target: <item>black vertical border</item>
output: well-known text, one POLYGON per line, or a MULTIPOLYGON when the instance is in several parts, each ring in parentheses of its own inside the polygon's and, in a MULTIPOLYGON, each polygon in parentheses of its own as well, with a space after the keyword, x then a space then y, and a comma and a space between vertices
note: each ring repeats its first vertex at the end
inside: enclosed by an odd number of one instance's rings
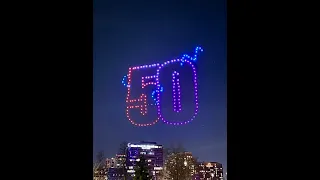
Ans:
POLYGON ((227 100, 227 109, 228 113, 227 118, 227 150, 228 172, 227 176, 229 180, 242 179, 260 179, 268 168, 266 166, 277 159, 271 156, 272 152, 268 150, 273 147, 267 145, 271 140, 265 140, 272 136, 266 129, 271 130, 267 121, 271 122, 270 116, 272 112, 268 106, 266 100, 270 93, 267 88, 272 86, 266 77, 270 75, 267 70, 269 68, 265 42, 266 30, 262 25, 266 22, 261 15, 261 10, 258 5, 248 1, 227 0, 227 100))
POLYGON ((15 113, 23 117, 19 118, 23 125, 20 132, 18 147, 20 160, 15 162, 21 162, 21 157, 28 165, 24 165, 20 173, 22 177, 34 177, 58 179, 92 179, 93 115, 92 109, 93 105, 93 42, 93 1, 83 1, 44 2, 40 5, 28 4, 19 16, 26 23, 21 31, 28 31, 20 42, 28 42, 23 48, 29 54, 17 53, 23 55, 22 61, 29 62, 24 64, 23 71, 18 71, 26 84, 22 87, 26 93, 23 95, 24 101, 29 103, 22 107, 26 113, 15 113))
MULTIPOLYGON (((268 2, 228 0, 227 7, 227 40, 228 96, 227 142, 228 146, 228 179, 259 179, 273 176, 277 179, 296 179, 299 175, 293 171, 298 163, 304 163, 313 158, 304 159, 311 152, 303 153, 308 149, 306 145, 308 140, 314 137, 308 133, 312 132, 306 117, 310 111, 304 112, 303 108, 307 103, 301 101, 307 93, 302 90, 306 88, 305 83, 311 76, 305 77, 304 67, 307 63, 303 61, 310 51, 304 53, 304 47, 311 44, 300 41, 301 36, 305 37, 308 33, 301 31, 306 28, 300 21, 308 18, 302 18, 302 4, 298 3, 297 7, 293 8, 294 2, 286 4, 268 2)), ((310 168, 307 164, 306 171, 310 168)), ((303 175, 308 176, 308 172, 303 175)))
POLYGON ((5 48, 12 48, 4 51, 8 53, 3 63, 2 70, 7 70, 5 78, 9 85, 2 84, 2 89, 9 91, 3 94, 2 102, 7 108, 5 118, 1 118, 6 124, 6 140, 9 144, 3 145, 4 156, 9 157, 7 162, 8 174, 15 174, 16 178, 81 179, 92 179, 93 119, 92 115, 93 73, 93 55, 92 51, 93 27, 93 1, 66 1, 60 2, 52 1, 30 2, 14 2, 10 7, 6 6, 9 11, 7 19, 8 25, 3 24, 9 31, 2 34, 9 40, 5 48))

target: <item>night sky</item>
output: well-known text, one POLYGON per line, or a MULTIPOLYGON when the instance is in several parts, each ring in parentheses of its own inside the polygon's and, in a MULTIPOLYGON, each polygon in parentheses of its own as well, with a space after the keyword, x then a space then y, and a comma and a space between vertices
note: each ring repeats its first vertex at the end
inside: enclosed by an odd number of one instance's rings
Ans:
MULTIPOLYGON (((227 122, 226 47, 226 4, 225 0, 197 1, 167 1, 163 0, 155 2, 143 1, 116 1, 94 0, 94 17, 93 50, 94 54, 93 101, 93 113, 94 133, 93 148, 94 154, 98 151, 103 150, 107 158, 115 155, 122 141, 135 142, 144 141, 154 141, 168 147, 172 144, 181 144, 202 161, 214 161, 221 162, 226 169, 227 162, 227 126, 227 122), (169 126, 160 121, 155 125, 150 127, 138 127, 131 124, 126 117, 125 110, 126 105, 125 101, 127 90, 121 83, 122 77, 127 73, 130 66, 158 63, 177 58, 184 54, 193 55, 194 49, 198 44, 205 49, 199 56, 197 63, 199 96, 199 113, 195 120, 184 126, 169 126)), ((188 112, 192 111, 193 106, 192 99, 187 99, 186 94, 181 108, 188 112)), ((188 72, 180 76, 189 77, 188 72)), ((149 123, 155 118, 150 116, 149 123)), ((171 86, 164 89, 170 91, 171 86)), ((170 101, 172 96, 166 96, 170 101)), ((183 81, 188 82, 187 77, 183 81)), ((182 94, 185 94, 182 86, 182 94)), ((170 118, 170 112, 166 116, 170 118)))

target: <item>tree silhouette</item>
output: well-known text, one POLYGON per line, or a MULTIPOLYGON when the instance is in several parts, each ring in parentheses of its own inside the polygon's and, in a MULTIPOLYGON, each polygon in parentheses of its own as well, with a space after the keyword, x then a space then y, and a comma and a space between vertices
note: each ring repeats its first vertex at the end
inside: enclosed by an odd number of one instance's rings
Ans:
POLYGON ((140 161, 137 162, 135 169, 135 173, 134 180, 151 180, 152 178, 152 177, 149 173, 149 171, 148 166, 144 157, 145 156, 140 156, 140 161))

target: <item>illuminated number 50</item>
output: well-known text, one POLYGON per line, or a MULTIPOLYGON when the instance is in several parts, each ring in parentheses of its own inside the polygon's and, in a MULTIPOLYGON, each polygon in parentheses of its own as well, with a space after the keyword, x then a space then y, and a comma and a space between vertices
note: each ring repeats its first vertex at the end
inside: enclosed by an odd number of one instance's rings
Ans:
MULTIPOLYGON (((135 125, 140 126, 148 126, 153 125, 158 122, 159 118, 158 118, 154 121, 151 123, 144 124, 140 124, 135 122, 130 115, 130 110, 133 109, 140 109, 140 113, 143 115, 146 115, 148 111, 147 110, 147 95, 142 93, 138 99, 131 99, 130 95, 131 89, 131 78, 132 72, 133 70, 137 70, 145 68, 149 68, 156 67, 159 65, 157 64, 151 64, 153 65, 148 65, 133 67, 129 68, 128 74, 127 77, 127 90, 126 105, 127 103, 126 111, 126 115, 130 122, 135 125)), ((146 77, 142 77, 142 88, 144 88, 149 85, 156 85, 156 84, 155 80, 156 76, 144 76, 146 77), (149 82, 144 82, 147 81, 149 82), (153 83, 152 81, 153 79, 153 83)))
MULTIPOLYGON (((193 71, 193 77, 194 91, 195 107, 194 112, 191 118, 186 120, 182 122, 171 122, 167 120, 163 117, 160 99, 162 94, 161 93, 157 93, 157 110, 158 116, 164 123, 174 125, 179 125, 186 124, 192 121, 195 117, 197 115, 199 106, 198 105, 198 93, 197 74, 196 69, 194 65, 191 61, 178 59, 168 61, 160 65, 157 70, 156 79, 157 87, 157 91, 160 91, 160 81, 159 77, 160 71, 165 66, 174 64, 178 63, 179 64, 183 62, 185 64, 191 67, 193 71)), ((176 113, 181 111, 180 92, 179 73, 175 71, 174 71, 172 75, 173 89, 173 109, 176 113)))

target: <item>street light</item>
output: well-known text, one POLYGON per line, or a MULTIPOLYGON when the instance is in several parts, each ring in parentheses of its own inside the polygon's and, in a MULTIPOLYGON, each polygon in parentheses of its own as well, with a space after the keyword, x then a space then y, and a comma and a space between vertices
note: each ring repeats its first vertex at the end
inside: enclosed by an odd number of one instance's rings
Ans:
POLYGON ((211 176, 213 180, 214 174, 215 173, 211 173, 211 176))
POLYGON ((187 166, 187 161, 184 161, 184 165, 187 166))

